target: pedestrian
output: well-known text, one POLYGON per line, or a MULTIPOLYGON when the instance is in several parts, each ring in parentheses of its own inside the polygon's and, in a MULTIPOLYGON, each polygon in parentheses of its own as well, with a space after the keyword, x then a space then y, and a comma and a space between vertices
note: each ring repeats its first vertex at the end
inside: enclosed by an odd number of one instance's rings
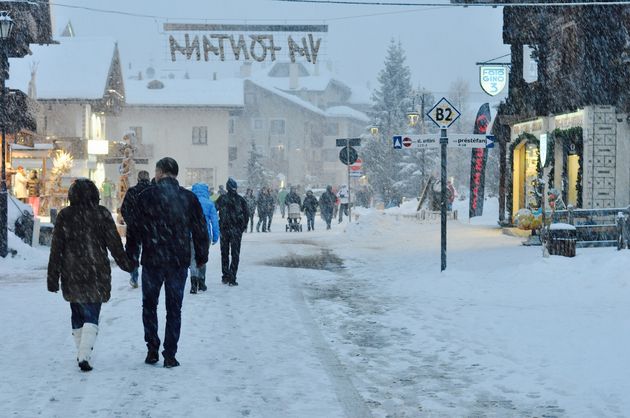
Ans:
POLYGON ((224 185, 219 185, 218 195, 217 200, 218 198, 219 197, 225 195, 227 193, 223 186, 224 185))
MULTIPOLYGON (((208 230, 208 235, 213 246, 218 242, 220 231, 218 221, 218 217, 214 202, 210 200, 208 184, 202 183, 197 183, 192 186, 192 191, 196 196, 200 204, 205 217, 208 230)), ((206 275, 206 265, 202 266, 201 268, 197 267, 195 257, 194 246, 191 242, 191 262, 190 266, 191 284, 190 294, 195 294, 199 291, 206 291, 207 287, 205 283, 206 275)))
POLYGON ((27 181, 28 197, 29 195, 28 202, 31 207, 32 207, 34 216, 38 216, 40 203, 40 179, 39 181, 37 170, 32 170, 27 181))
POLYGON ((18 166, 14 176, 14 188, 13 186, 14 195, 16 198, 24 203, 27 203, 29 195, 28 194, 28 190, 27 185, 28 179, 23 166, 18 166))
POLYGON ((254 214, 256 210, 257 202, 257 200, 253 193, 253 191, 251 188, 247 188, 246 193, 244 197, 247 202, 248 206, 249 219, 250 231, 248 232, 252 233, 253 231, 254 218, 254 214))
POLYGON ((47 286, 49 292, 57 292, 61 288, 65 300, 70 302, 72 333, 78 351, 77 356, 78 365, 83 372, 92 370, 90 359, 97 335, 101 305, 110 299, 111 291, 111 273, 108 249, 121 269, 130 272, 134 267, 133 260, 129 259, 125 253, 112 216, 108 209, 99 205, 99 193, 95 184, 89 179, 77 179, 70 187, 68 193, 69 206, 58 213, 53 233, 47 275, 47 286))
POLYGON ((307 225, 308 231, 314 230, 314 220, 317 209, 319 204, 316 198, 311 190, 307 190, 306 196, 302 205, 302 209, 304 212, 307 219, 307 225))
POLYGON ((448 201, 447 205, 447 209, 448 211, 452 211, 453 204, 455 197, 456 194, 455 189, 451 181, 449 179, 447 182, 447 201, 448 201))
POLYGON ((113 193, 114 185, 110 182, 108 178, 105 178, 101 185, 101 195, 103 199, 103 205, 111 211, 112 206, 113 202, 112 197, 113 199, 113 193))
MULTIPOLYGON (((291 186, 289 194, 286 196, 285 200, 285 204, 289 209, 290 210, 289 206, 292 204, 296 204, 299 209, 298 208, 298 212, 301 209, 302 205, 301 199, 297 192, 297 188, 295 186, 291 186)), ((290 217, 289 222, 290 225, 298 221, 296 220, 298 219, 291 219, 290 217)))
POLYGON ((338 221, 340 224, 343 220, 343 215, 349 216, 349 190, 347 185, 343 184, 340 188, 338 193, 339 203, 339 216, 338 221))
POLYGON ((288 193, 286 189, 283 186, 278 193, 277 199, 281 214, 281 215, 284 220, 285 214, 285 209, 286 211, 285 204, 285 200, 288 193))
MULTIPOLYGON (((136 185, 129 188, 126 193, 121 206, 120 212, 126 225, 129 225, 135 222, 135 217, 137 216, 138 208, 138 200, 141 193, 149 187, 151 186, 149 171, 143 170, 138 172, 136 185)), ((137 267, 131 272, 130 283, 131 288, 138 288, 139 267, 137 267)), ((138 266, 138 260, 134 260, 138 266)))
POLYGON ((226 184, 227 193, 217 199, 217 209, 219 213, 219 224, 221 232, 221 238, 220 245, 221 249, 222 271, 222 283, 232 286, 238 286, 237 275, 240 256, 240 251, 242 235, 247 228, 249 217, 247 201, 237 193, 237 183, 233 178, 229 178, 226 184))
POLYGON ((336 202, 337 197, 332 190, 332 186, 328 185, 325 192, 321 196, 319 202, 320 209, 323 217, 327 225, 327 229, 331 229, 331 223, 336 202))
POLYGON ((257 199, 257 205, 258 215, 259 219, 256 228, 258 233, 262 224, 262 232, 267 232, 268 217, 270 216, 269 211, 270 211, 271 201, 273 198, 270 199, 270 191, 268 187, 263 187, 261 190, 257 199))
POLYGON ((158 336, 157 307, 162 284, 165 288, 166 316, 165 335, 162 354, 164 359, 163 366, 169 368, 179 366, 176 356, 181 326, 181 311, 184 292, 191 255, 190 241, 192 237, 197 267, 203 267, 208 260, 209 237, 205 218, 200 204, 194 193, 180 186, 177 180, 179 170, 177 162, 173 158, 165 157, 156 162, 155 173, 156 185, 148 188, 139 195, 137 216, 128 227, 126 249, 129 256, 136 261, 142 245, 142 281, 144 337, 148 351, 144 363, 153 364, 159 362, 159 350, 161 342, 158 336))
POLYGON ((270 188, 268 188, 267 203, 267 232, 271 232, 271 226, 273 218, 277 204, 277 193, 270 188))

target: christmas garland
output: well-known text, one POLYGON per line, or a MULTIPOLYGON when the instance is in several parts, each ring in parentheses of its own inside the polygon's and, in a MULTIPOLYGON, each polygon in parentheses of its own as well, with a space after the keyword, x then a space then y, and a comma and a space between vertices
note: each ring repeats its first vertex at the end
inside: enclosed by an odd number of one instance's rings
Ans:
MULTIPOLYGON (((582 207, 583 201, 582 197, 583 191, 583 186, 582 182, 583 174, 583 129, 580 127, 573 127, 568 129, 555 129, 550 136, 550 143, 554 143, 557 139, 563 144, 562 171, 562 183, 561 187, 563 200, 567 203, 568 191, 568 166, 567 161, 569 152, 568 149, 569 144, 575 145, 575 152, 578 157, 578 169, 576 183, 577 198, 576 203, 576 207, 582 207)), ((553 184, 552 180, 555 169, 555 162, 550 175, 550 185, 553 184)))
MULTIPOLYGON (((508 184, 511 184, 507 191, 507 197, 506 208, 509 215, 509 219, 510 223, 513 223, 513 189, 514 185, 513 183, 514 161, 514 151, 516 147, 524 143, 529 144, 533 144, 539 146, 539 139, 533 135, 528 133, 523 133, 518 136, 516 140, 510 145, 508 153, 509 163, 509 179, 508 184)), ((538 173, 542 173, 540 158, 540 154, 538 155, 537 168, 538 173)))

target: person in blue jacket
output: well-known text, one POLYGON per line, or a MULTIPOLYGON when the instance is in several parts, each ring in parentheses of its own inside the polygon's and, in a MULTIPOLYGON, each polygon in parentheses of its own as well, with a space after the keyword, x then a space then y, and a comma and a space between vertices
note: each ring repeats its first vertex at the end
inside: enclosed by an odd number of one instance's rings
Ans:
MULTIPOLYGON (((220 233, 218 221, 218 216, 216 208, 210 197, 209 186, 204 183, 197 183, 192 186, 192 191, 196 196, 202 208, 203 213, 205 217, 208 228, 208 234, 213 246, 218 242, 220 233)), ((191 282, 191 286, 190 293, 195 294, 199 291, 206 291, 207 287, 205 283, 206 265, 198 268, 195 260, 194 247, 191 246, 191 262, 190 266, 191 282)))

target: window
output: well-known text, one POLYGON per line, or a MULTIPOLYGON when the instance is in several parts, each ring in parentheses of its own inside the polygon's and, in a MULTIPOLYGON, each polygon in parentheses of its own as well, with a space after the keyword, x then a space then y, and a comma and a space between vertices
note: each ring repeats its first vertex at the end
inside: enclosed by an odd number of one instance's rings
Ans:
POLYGON ((236 122, 236 118, 230 118, 229 120, 229 124, 228 133, 230 134, 234 134, 235 132, 236 122))
POLYGON ((207 145, 207 127, 203 126, 199 127, 193 127, 192 130, 192 144, 195 145, 207 145))
POLYGON ((186 182, 185 186, 190 186, 196 183, 206 183, 210 187, 214 186, 214 168, 186 168, 186 182))
POLYGON ((270 133, 276 135, 284 135, 285 133, 285 120, 283 119, 272 119, 270 122, 270 133))
POLYGON ((260 119, 258 118, 252 120, 252 129, 255 130, 263 130, 264 128, 264 119, 260 119))
POLYGON ((335 136, 339 134, 339 123, 337 122, 328 122, 326 126, 326 135, 331 136, 335 136))
POLYGON ((228 149, 229 157, 229 161, 233 161, 237 159, 237 147, 235 146, 230 146, 228 149))

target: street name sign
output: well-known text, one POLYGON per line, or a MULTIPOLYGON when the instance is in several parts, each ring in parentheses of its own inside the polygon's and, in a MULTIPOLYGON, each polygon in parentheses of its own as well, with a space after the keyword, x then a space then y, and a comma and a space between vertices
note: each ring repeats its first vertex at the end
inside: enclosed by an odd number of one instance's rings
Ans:
MULTIPOLYGON (((449 134, 447 143, 448 147, 463 148, 493 148, 495 137, 490 135, 470 134, 449 134)), ((392 137, 394 149, 425 148, 438 148, 440 145, 440 135, 397 135, 392 137)))
POLYGON ((444 129, 449 127, 462 115, 446 98, 442 97, 426 115, 439 127, 444 129))
POLYGON ((495 137, 490 135, 478 134, 449 134, 448 138, 449 140, 448 147, 466 148, 494 148, 494 143, 495 137))
POLYGON ((337 139, 336 140, 336 146, 339 147, 351 146, 352 147, 357 146, 361 146, 361 138, 339 138, 337 139))

